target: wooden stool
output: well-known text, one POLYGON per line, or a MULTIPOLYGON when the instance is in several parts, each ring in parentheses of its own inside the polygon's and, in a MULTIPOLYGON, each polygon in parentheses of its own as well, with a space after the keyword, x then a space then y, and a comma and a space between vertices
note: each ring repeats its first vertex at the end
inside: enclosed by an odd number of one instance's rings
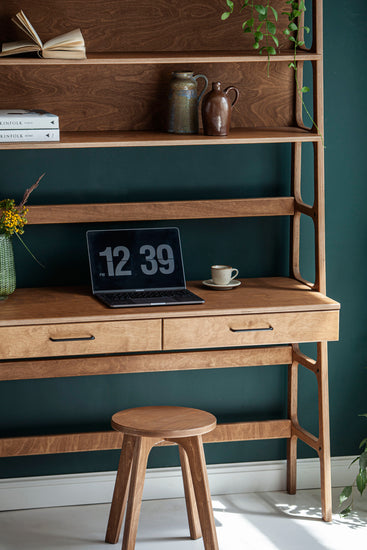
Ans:
POLYGON ((152 447, 163 440, 170 441, 178 444, 182 471, 190 533, 192 539, 203 537, 205 550, 218 550, 218 545, 212 508, 202 439, 201 435, 213 430, 216 426, 216 418, 211 414, 200 410, 182 407, 160 406, 152 406, 125 410, 112 415, 112 427, 124 434, 121 453, 105 540, 109 543, 117 544, 127 501, 127 508, 122 546, 122 550, 134 550, 139 519, 146 467, 149 453, 152 447))

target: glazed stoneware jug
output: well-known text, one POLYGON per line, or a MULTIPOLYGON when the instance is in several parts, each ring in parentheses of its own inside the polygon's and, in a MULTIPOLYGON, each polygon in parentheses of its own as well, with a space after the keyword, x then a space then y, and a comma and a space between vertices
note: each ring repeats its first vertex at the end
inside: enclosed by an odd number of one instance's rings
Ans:
POLYGON ((208 81, 206 76, 201 74, 195 75, 190 71, 182 71, 178 72, 173 72, 170 84, 168 103, 168 132, 179 134, 193 134, 198 133, 198 108, 200 100, 208 85, 208 81), (198 97, 197 84, 197 80, 203 77, 205 85, 198 97))
POLYGON ((237 88, 233 86, 229 86, 222 91, 220 82, 212 82, 212 90, 205 95, 202 104, 202 114, 204 134, 211 136, 223 136, 228 135, 230 127, 232 109, 239 97, 239 92, 237 88), (236 93, 232 102, 228 94, 232 90, 236 93))

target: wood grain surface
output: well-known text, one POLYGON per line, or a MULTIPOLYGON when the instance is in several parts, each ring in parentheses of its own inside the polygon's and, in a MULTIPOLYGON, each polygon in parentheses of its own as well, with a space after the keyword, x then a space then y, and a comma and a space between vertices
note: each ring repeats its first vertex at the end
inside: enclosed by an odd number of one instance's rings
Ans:
MULTIPOLYGON (((82 0, 29 0, 6 0, 0 3, 0 28, 2 39, 6 41, 20 40, 25 37, 10 20, 20 9, 24 11, 37 31, 43 42, 80 26, 86 43, 87 52, 118 51, 177 51, 211 49, 222 49, 224 44, 227 50, 252 49, 252 40, 242 32, 241 25, 244 19, 238 7, 230 18, 223 23, 220 18, 221 13, 227 9, 226 3, 221 0, 148 0, 127 1, 115 0, 93 0, 86 2, 82 0)), ((282 15, 284 4, 283 0, 273 0, 272 5, 278 8, 280 28, 285 28, 287 24, 286 16, 282 15)), ((289 42, 279 31, 278 36, 281 48, 288 47, 289 42)))
POLYGON ((109 308, 93 297, 88 287, 53 287, 23 289, 18 289, 5 301, 1 303, 0 327, 67 323, 80 323, 98 321, 159 319, 232 315, 318 311, 339 311, 340 304, 320 293, 313 291, 307 286, 291 278, 275 277, 271 278, 241 279, 242 284, 233 290, 221 292, 207 288, 200 281, 188 283, 188 288, 203 298, 206 303, 195 305, 161 306, 138 308, 109 308))

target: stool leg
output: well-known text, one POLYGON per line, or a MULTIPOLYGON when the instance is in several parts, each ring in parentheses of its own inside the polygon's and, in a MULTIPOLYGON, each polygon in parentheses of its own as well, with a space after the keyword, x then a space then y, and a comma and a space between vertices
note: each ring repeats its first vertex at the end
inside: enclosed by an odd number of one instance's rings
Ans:
POLYGON ((200 525, 194 490, 189 464, 186 452, 183 447, 179 445, 179 450, 182 473, 186 504, 190 534, 191 539, 199 539, 202 535, 200 525))
POLYGON ((192 437, 180 438, 174 441, 183 446, 187 454, 191 472, 192 480, 195 492, 196 500, 201 526, 203 539, 205 550, 219 550, 212 506, 205 459, 204 451, 201 436, 194 436, 192 437))
POLYGON ((138 526, 140 510, 144 484, 145 474, 148 458, 151 448, 160 440, 144 437, 136 437, 136 442, 134 450, 129 492, 124 531, 122 547, 122 550, 134 550, 138 526))
POLYGON ((108 523, 105 540, 108 543, 114 544, 118 541, 126 505, 133 454, 136 438, 129 435, 124 435, 123 440, 122 447, 118 469, 108 523))

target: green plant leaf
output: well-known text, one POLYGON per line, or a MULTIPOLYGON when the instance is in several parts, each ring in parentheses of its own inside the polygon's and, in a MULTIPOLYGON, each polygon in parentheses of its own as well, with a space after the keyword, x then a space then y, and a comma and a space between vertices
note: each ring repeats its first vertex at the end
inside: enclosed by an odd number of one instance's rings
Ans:
POLYGON ((361 469, 356 478, 356 483, 358 490, 360 493, 362 495, 366 487, 367 483, 366 471, 361 469))
POLYGON ((359 448, 361 448, 365 445, 367 445, 367 438, 366 438, 362 440, 359 446, 359 448))
POLYGON ((232 0, 226 0, 226 2, 231 11, 232 12, 233 12, 234 4, 232 0))
POLYGON ((361 469, 366 469, 367 467, 367 450, 366 450, 360 455, 359 460, 359 465, 361 469))
POLYGON ((267 11, 265 6, 261 5, 255 5, 255 9, 259 14, 260 15, 265 16, 267 11))
POLYGON ((303 93, 306 93, 310 91, 309 87, 305 86, 304 85, 301 89, 302 94, 303 93))
POLYGON ((348 516, 351 512, 351 505, 349 505, 349 506, 340 512, 340 516, 344 517, 348 516))
POLYGON ((271 5, 270 8, 272 10, 274 17, 275 21, 278 21, 278 13, 275 8, 274 9, 271 5))
POLYGON ((257 42, 261 41, 262 39, 263 41, 264 36, 262 32, 257 31, 256 33, 255 31, 254 37, 257 42))
POLYGON ((310 28, 308 26, 304 26, 303 28, 306 32, 308 35, 310 32, 310 28))
POLYGON ((279 42, 277 37, 273 35, 271 35, 272 38, 277 47, 279 47, 279 42))
POLYGON ((269 21, 267 21, 266 26, 269 33, 273 35, 276 33, 276 26, 273 22, 269 21))
POLYGON ((221 19, 221 20, 225 20, 232 14, 229 12, 224 12, 223 14, 222 12, 221 19))
POLYGON ((293 22, 291 22, 288 26, 289 30, 292 31, 296 31, 298 30, 298 26, 293 22))
POLYGON ((291 68, 296 69, 295 63, 291 62, 288 64, 288 68, 291 68))
POLYGON ((255 42, 253 45, 253 49, 259 49, 259 42, 255 42))
POLYGON ((340 494, 339 499, 339 503, 341 504, 344 502, 351 496, 352 492, 352 486, 346 486, 342 491, 340 494))
POLYGON ((242 29, 244 29, 246 27, 250 30, 246 32, 251 32, 251 31, 253 28, 254 22, 254 18, 250 18, 252 19, 247 20, 242 23, 242 29))
POLYGON ((290 32, 288 28, 283 31, 284 35, 289 36, 290 34, 290 32))
POLYGON ((266 50, 268 54, 269 55, 276 55, 276 51, 274 47, 272 46, 268 46, 267 48, 266 46, 266 50))

